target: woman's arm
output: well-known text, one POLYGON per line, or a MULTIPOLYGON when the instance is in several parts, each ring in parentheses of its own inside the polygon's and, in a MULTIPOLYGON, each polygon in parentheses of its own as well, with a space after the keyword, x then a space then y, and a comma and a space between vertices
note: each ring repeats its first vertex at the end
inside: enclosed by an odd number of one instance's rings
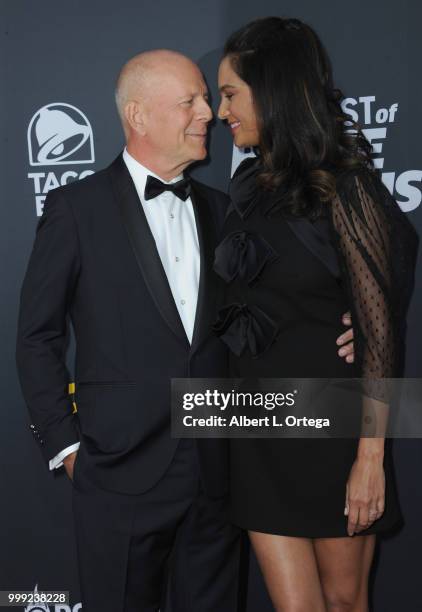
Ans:
POLYGON ((386 202, 381 200, 373 183, 379 179, 368 171, 363 171, 341 179, 337 195, 332 204, 332 217, 341 264, 344 284, 349 298, 355 332, 355 360, 362 379, 362 431, 356 459, 351 471, 347 487, 345 512, 348 516, 348 533, 352 535, 366 528, 382 515, 384 508, 384 438, 388 421, 389 403, 389 379, 395 376, 398 350, 394 308, 394 288, 392 268, 392 226, 386 202))

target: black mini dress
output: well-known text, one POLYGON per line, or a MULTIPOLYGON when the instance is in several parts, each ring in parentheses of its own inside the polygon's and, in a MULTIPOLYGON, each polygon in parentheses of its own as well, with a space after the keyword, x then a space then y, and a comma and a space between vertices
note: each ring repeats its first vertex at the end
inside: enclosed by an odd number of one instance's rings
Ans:
MULTIPOLYGON (((403 351, 403 315, 410 297, 416 247, 416 233, 376 175, 364 168, 338 177, 337 196, 326 207, 326 212, 315 221, 283 214, 279 192, 269 192, 257 187, 260 159, 248 159, 241 164, 232 180, 230 192, 232 201, 227 214, 222 239, 216 250, 214 269, 225 284, 225 300, 214 326, 215 331, 230 349, 231 376, 235 378, 355 378, 380 379, 401 375, 403 351), (337 337, 343 332, 342 315, 351 309, 355 336, 355 364, 348 364, 338 356, 337 337)), ((248 530, 290 536, 317 538, 347 536, 347 518, 344 514, 346 485, 357 452, 358 438, 309 439, 299 438, 245 438, 230 440, 230 514, 235 524, 248 530)), ((362 535, 385 531, 397 524, 401 517, 394 477, 390 440, 386 440, 384 464, 386 480, 385 513, 362 535)))

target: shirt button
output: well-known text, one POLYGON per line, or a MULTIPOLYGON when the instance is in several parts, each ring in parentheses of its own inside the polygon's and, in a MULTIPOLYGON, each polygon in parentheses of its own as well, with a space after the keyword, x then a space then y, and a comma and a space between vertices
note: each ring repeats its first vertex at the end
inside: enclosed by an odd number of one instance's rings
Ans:
POLYGON ((179 257, 175 257, 175 261, 178 262, 180 261, 180 258, 179 257))
POLYGON ((174 219, 174 214, 172 213, 170 213, 170 218, 173 219, 174 219))
POLYGON ((181 300, 181 305, 185 305, 186 303, 186 301, 185 300, 181 300))

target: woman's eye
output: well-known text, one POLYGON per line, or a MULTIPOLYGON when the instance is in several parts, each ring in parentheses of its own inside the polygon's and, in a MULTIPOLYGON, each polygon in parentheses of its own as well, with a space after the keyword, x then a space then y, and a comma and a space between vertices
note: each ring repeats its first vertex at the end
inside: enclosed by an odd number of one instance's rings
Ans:
POLYGON ((193 102, 193 97, 192 99, 186 100, 182 103, 186 105, 191 105, 193 102))
POLYGON ((230 99, 232 98, 234 94, 230 93, 232 94, 225 94, 225 98, 228 100, 232 100, 230 99))

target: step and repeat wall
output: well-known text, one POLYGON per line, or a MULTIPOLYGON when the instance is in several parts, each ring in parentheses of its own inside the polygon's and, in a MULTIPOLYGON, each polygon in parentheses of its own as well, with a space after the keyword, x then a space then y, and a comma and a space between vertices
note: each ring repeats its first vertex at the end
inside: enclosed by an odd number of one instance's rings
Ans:
MULTIPOLYGON (((117 73, 126 60, 142 50, 165 47, 179 50, 198 62, 210 87, 214 111, 218 106, 217 68, 226 36, 252 18, 269 15, 294 16, 305 20, 318 31, 333 61, 336 84, 345 92, 344 108, 352 119, 359 121, 373 145, 376 162, 384 181, 420 233, 422 229, 422 176, 420 102, 422 97, 420 73, 422 5, 413 0, 357 0, 351 3, 277 0, 188 0, 151 2, 102 0, 44 1, 3 0, 0 5, 1 27, 1 138, 0 157, 1 186, 0 263, 1 268, 0 419, 0 590, 69 590, 70 605, 17 607, 24 611, 76 612, 81 609, 71 511, 71 484, 62 470, 49 474, 29 430, 29 418, 20 392, 15 367, 14 350, 19 292, 38 220, 48 191, 71 181, 79 180, 109 164, 123 148, 123 137, 114 103, 114 86, 117 73), (64 143, 74 143, 72 153, 64 143)), ((420 568, 422 494, 420 485, 422 442, 408 439, 394 441, 397 480, 405 522, 402 528, 380 541, 372 579, 372 599, 376 612, 421 611, 420 568)), ((224 190, 241 153, 234 152, 229 132, 215 118, 211 130, 209 159, 192 171, 198 179, 224 190)), ((406 376, 421 377, 420 345, 422 289, 419 273, 410 312, 406 376)), ((272 610, 254 559, 250 559, 248 612, 272 610)), ((70 341, 69 352, 70 369, 74 348, 70 341)))

